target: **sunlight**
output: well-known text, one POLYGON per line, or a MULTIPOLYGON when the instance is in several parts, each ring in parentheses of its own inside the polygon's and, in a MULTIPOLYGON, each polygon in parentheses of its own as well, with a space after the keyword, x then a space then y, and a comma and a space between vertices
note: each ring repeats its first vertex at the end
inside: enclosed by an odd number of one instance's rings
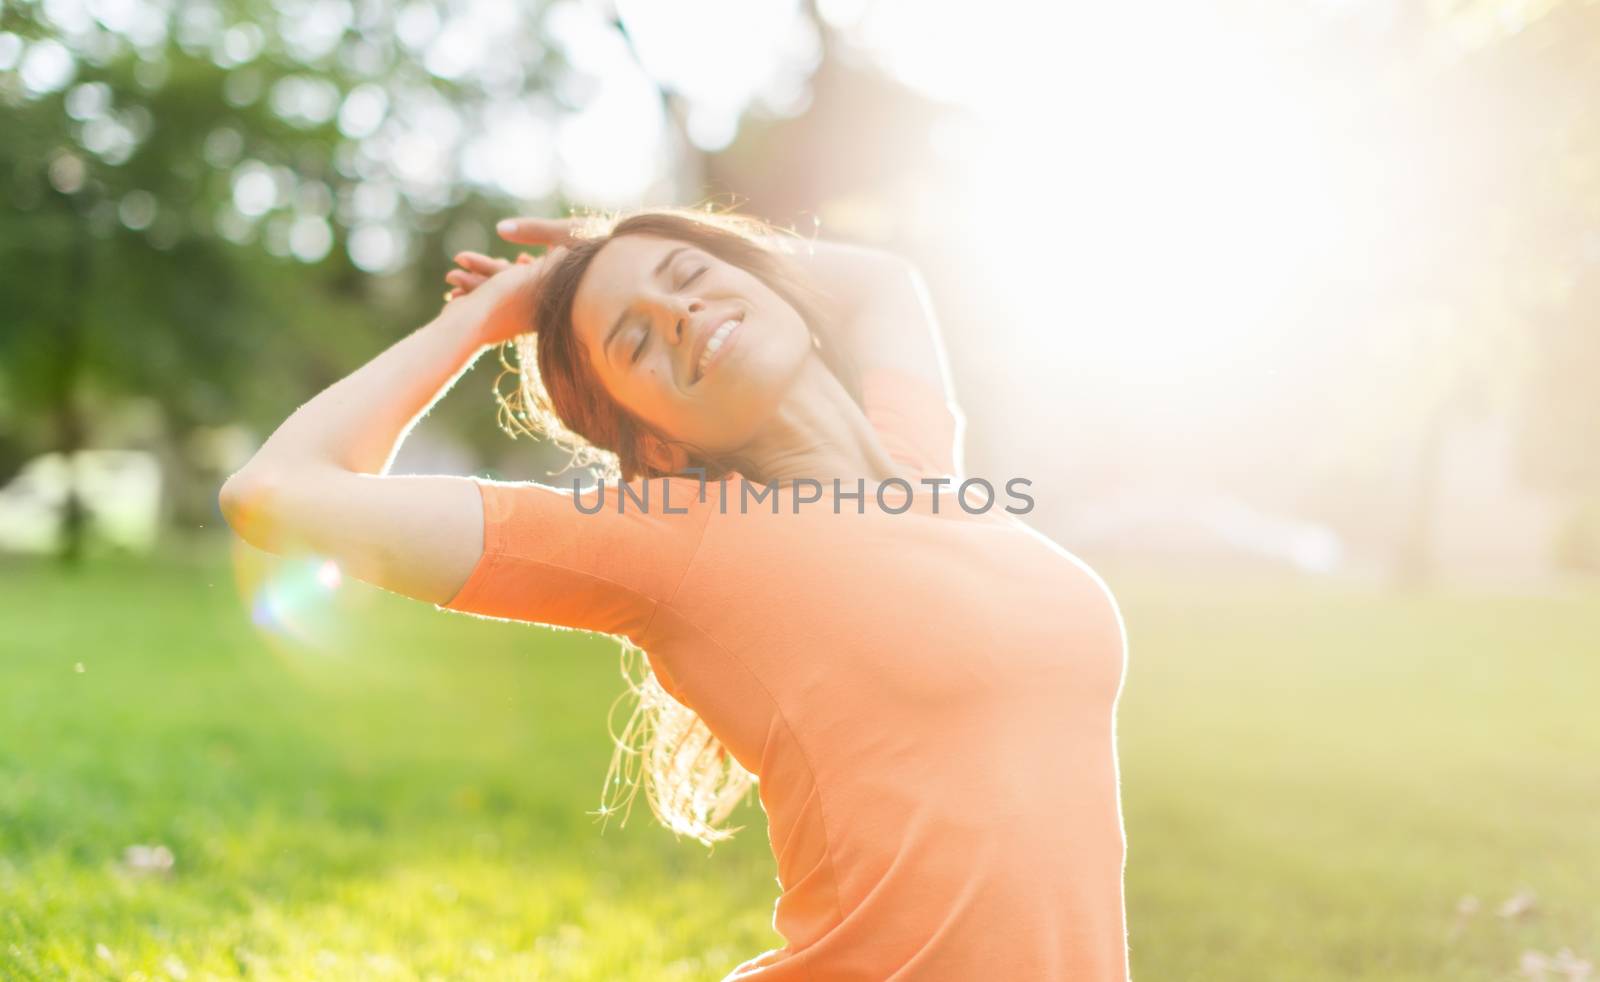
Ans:
POLYGON ((727 147, 736 134, 741 113, 762 89, 785 81, 785 76, 808 76, 821 56, 817 35, 795 0, 756 2, 748 0, 698 0, 692 3, 665 4, 620 0, 617 11, 632 36, 642 68, 665 87, 688 98, 687 135, 702 150, 713 152, 727 147))
POLYGON ((1175 382, 1272 346, 1298 326, 1280 313, 1315 288, 1331 263, 1349 263, 1376 206, 1358 195, 1362 162, 1353 156, 1347 102, 1319 89, 1314 73, 1260 31, 1239 31, 1214 8, 1161 7, 1165 27, 1157 32, 1126 9, 1025 8, 1009 1, 985 6, 988 17, 974 18, 971 6, 892 1, 850 17, 852 41, 878 53, 897 78, 963 110, 953 147, 953 206, 972 261, 1002 311, 996 342, 1011 352, 1064 356, 1153 382, 1175 382))
POLYGON ((655 84, 637 67, 624 38, 592 9, 566 0, 553 4, 544 15, 544 30, 560 47, 575 73, 568 101, 582 108, 561 117, 556 126, 556 149, 561 165, 563 190, 573 198, 600 207, 618 207, 634 199, 660 177, 665 160, 665 118, 655 84))

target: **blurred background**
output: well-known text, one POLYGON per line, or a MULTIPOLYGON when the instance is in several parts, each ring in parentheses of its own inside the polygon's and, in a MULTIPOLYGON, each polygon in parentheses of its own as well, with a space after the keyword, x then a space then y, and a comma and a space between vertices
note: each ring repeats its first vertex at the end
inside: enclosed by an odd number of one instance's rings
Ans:
MULTIPOLYGON (((1600 168, 1600 6, 1577 0, 1312 0, 1058 5, 857 0, 695 0, 691 2, 0 0, 0 975, 142 976, 702 978, 776 945, 762 820, 708 864, 643 818, 603 839, 583 817, 608 760, 604 711, 619 685, 612 642, 443 616, 343 579, 335 565, 262 556, 232 540, 216 509, 217 487, 296 406, 435 314, 454 251, 509 253, 491 233, 497 217, 660 204, 732 206, 811 236, 878 245, 914 259, 932 290, 967 426, 966 471, 1034 481, 1031 523, 1105 574, 1123 605, 1132 647, 1122 720, 1134 974, 1157 978, 1580 978, 1600 951, 1600 849, 1593 698, 1600 641, 1600 168)), ((562 455, 497 430, 487 357, 411 433, 393 470, 548 480, 562 455)))
MULTIPOLYGON (((1600 367, 1600 337, 1591 320, 1600 250, 1590 5, 1524 2, 1111 5, 1071 13, 851 0, 675 5, 286 3, 275 5, 60 0, 5 5, 0 57, 4 119, 0 480, 0 545, 73 554, 99 531, 135 550, 215 522, 215 485, 297 404, 430 315, 452 252, 495 249, 493 217, 663 203, 732 205, 807 234, 885 246, 917 260, 934 291, 968 423, 968 469, 1035 480, 1039 527, 1086 547, 1240 558, 1413 581, 1442 573, 1532 581, 1600 568, 1600 409, 1589 388, 1600 367), (85 450, 74 480, 62 461, 85 450)), ((401 457, 406 470, 542 475, 538 453, 494 429, 485 366, 418 430, 401 457)))

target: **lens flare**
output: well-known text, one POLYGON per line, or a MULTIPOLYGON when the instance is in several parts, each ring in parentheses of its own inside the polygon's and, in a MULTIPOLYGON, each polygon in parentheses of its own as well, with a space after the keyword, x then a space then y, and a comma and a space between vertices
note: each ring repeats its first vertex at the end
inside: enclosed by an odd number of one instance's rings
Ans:
POLYGON ((359 584, 347 584, 340 565, 328 557, 307 554, 280 556, 260 551, 236 539, 233 551, 235 582, 242 605, 268 646, 286 660, 303 659, 307 653, 326 657, 350 651, 357 607, 364 605, 366 591, 358 589, 359 584))

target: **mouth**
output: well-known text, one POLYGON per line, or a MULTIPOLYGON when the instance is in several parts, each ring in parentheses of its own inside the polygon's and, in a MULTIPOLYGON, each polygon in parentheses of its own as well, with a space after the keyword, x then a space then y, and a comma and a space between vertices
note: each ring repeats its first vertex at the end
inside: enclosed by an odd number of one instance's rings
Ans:
POLYGON ((744 314, 740 313, 724 320, 716 327, 707 331, 696 350, 691 386, 697 384, 713 369, 737 340, 743 324, 744 314))

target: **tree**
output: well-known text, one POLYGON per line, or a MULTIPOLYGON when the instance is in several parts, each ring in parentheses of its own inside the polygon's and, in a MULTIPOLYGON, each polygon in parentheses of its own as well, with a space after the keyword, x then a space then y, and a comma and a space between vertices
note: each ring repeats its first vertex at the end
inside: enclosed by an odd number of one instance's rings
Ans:
MULTIPOLYGON (((419 256, 439 256, 449 220, 474 214, 481 223, 504 210, 504 198, 463 177, 459 151, 472 118, 490 104, 542 91, 549 57, 527 23, 492 42, 502 53, 518 53, 540 71, 488 78, 415 56, 429 33, 425 7, 408 7, 410 22, 379 6, 320 1, 278 8, 260 4, 192 5, 139 22, 98 19, 71 5, 10 4, 0 11, 0 56, 18 69, 0 73, 0 169, 5 205, 0 231, 0 308, 6 311, 0 362, 20 444, 75 452, 93 429, 84 409, 86 390, 157 397, 174 430, 227 419, 299 394, 302 384, 331 381, 356 353, 371 350, 396 311, 424 309, 436 286, 394 278, 419 256), (454 142, 415 135, 427 126, 455 132, 454 142)), ((71 561, 81 549, 82 508, 68 496, 64 555, 71 561)))

